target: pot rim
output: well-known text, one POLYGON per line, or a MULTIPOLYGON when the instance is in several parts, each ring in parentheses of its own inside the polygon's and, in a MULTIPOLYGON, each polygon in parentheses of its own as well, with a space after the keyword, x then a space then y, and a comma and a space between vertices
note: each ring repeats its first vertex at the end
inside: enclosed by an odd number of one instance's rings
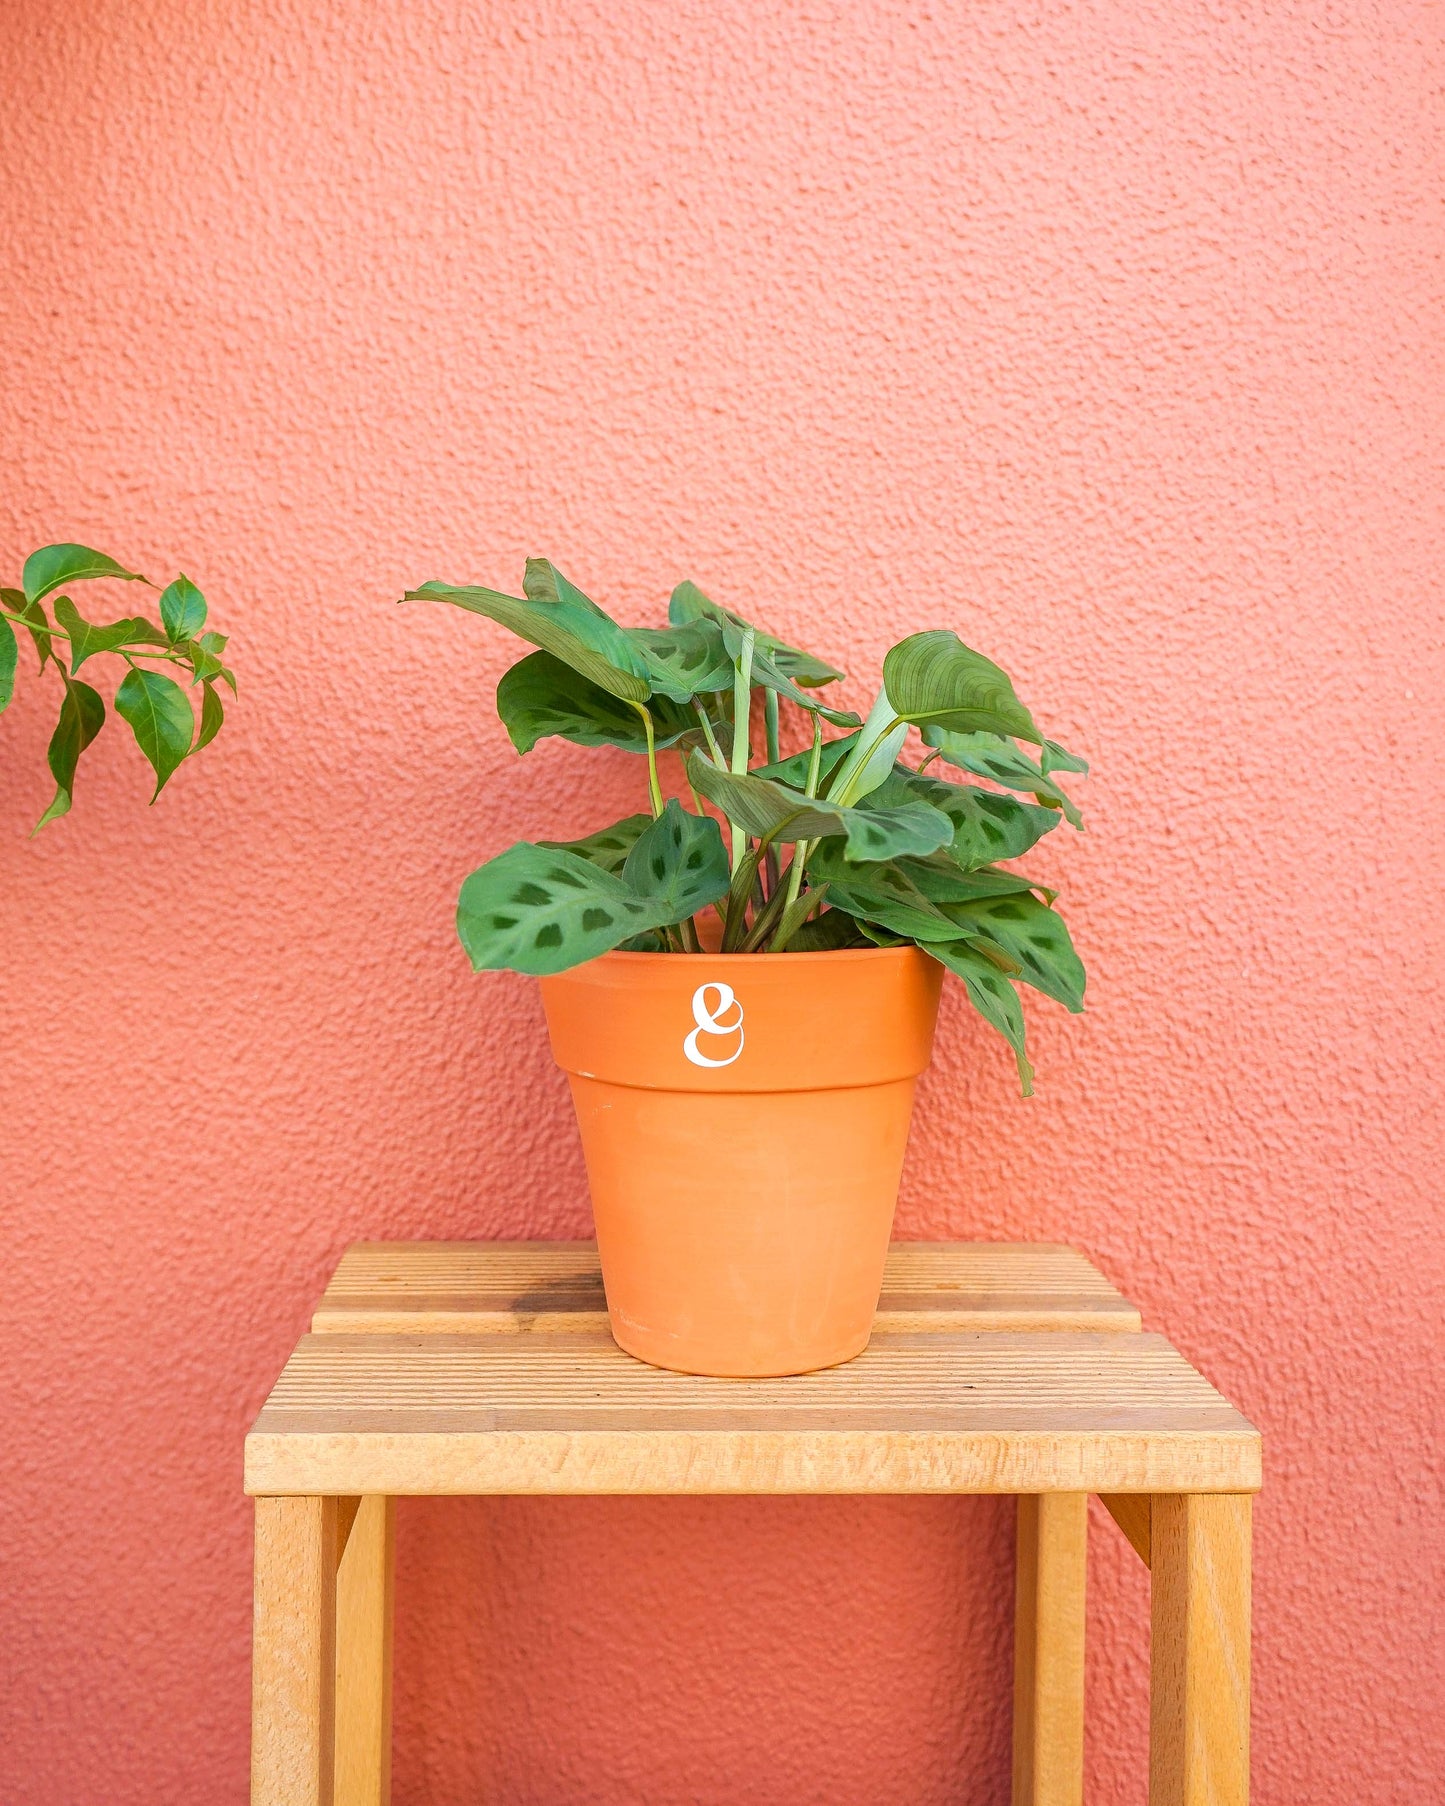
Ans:
POLYGON ((812 968, 827 964, 843 964, 882 957, 894 961, 914 955, 926 955, 923 946, 911 943, 905 946, 832 949, 775 953, 746 952, 712 953, 643 952, 614 949, 549 977, 561 977, 608 961, 654 965, 664 961, 670 966, 675 962, 703 960, 750 967, 761 960, 776 967, 805 964, 812 968))

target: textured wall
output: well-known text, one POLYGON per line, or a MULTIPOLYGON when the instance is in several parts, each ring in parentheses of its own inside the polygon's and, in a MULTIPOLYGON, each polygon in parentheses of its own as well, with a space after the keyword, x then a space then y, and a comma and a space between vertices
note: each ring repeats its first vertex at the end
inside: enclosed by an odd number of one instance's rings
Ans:
MULTIPOLYGON (((1441 1131, 1431 1043, 1440 1007, 1441 426, 1441 13, 1427 4, 763 4, 761 0, 577 5, 9 0, 0 37, 2 561, 68 536, 166 571, 183 559, 232 633, 244 693, 221 740, 147 812, 140 755, 111 730, 84 760, 76 813, 33 844, 25 831, 48 797, 36 685, 0 725, 0 848, 7 947, 0 1066, 6 1400, 0 1792, 8 1803, 241 1802, 245 1796, 250 1536, 239 1443, 339 1249, 356 1236, 583 1235, 589 1225, 578 1147, 530 983, 469 975, 450 928, 459 877, 519 834, 580 830, 639 805, 638 766, 549 744, 518 766, 490 709, 513 643, 487 623, 390 605, 408 579, 514 581, 537 550, 636 621, 685 573, 865 674, 905 630, 947 622, 1006 663, 1047 722, 1094 760, 1088 837, 1043 849, 1092 973, 1088 1016, 1032 1010, 1041 1093, 1018 1100, 1007 1054, 950 996, 904 1182, 902 1232, 1077 1240, 1267 1432, 1267 1484, 1258 1513, 1256 1796, 1263 1806, 1434 1798, 1444 1769, 1438 1416, 1441 1131)), ((402 1511, 398 1803, 991 1802, 1006 1798, 1009 1527, 996 1502, 450 1502, 402 1511)), ((1101 1523, 1092 1583, 1092 1801, 1142 1797, 1144 1579, 1101 1523)))

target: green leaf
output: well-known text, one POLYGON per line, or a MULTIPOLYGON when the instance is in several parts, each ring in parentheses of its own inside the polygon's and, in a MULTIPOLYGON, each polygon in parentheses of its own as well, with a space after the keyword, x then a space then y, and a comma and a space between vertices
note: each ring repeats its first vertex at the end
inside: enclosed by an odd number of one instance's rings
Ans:
POLYGON ((669 951, 666 936, 659 930, 647 930, 622 942, 618 950, 628 952, 639 952, 650 953, 665 952, 669 951))
POLYGON ((915 634, 894 646, 884 658, 884 685, 898 718, 920 725, 929 724, 959 733, 990 732, 1041 743, 1042 736, 1015 693, 1010 678, 1001 668, 968 647, 949 629, 915 634))
POLYGON ((829 792, 841 802, 854 802, 869 794, 886 779, 893 768, 909 731, 907 723, 895 724, 896 714, 885 687, 880 687, 859 735, 828 785, 829 792))
POLYGON ((18 659, 18 645, 12 626, 8 620, 0 619, 0 713, 8 706, 13 695, 18 659))
POLYGON ((88 658, 98 653, 113 651, 122 645, 139 644, 166 645, 165 636, 149 621, 140 616, 124 617, 112 623, 101 625, 85 622, 69 597, 59 596, 53 606, 56 621, 69 635, 72 674, 76 673, 88 658))
POLYGON ((821 916, 805 923, 793 933, 787 945, 787 952, 814 952, 866 947, 871 944, 854 918, 840 908, 828 907, 821 916))
POLYGON ((1013 895, 958 904, 947 911, 960 926, 984 934, 1020 964, 1020 979, 1060 1002, 1074 1014, 1084 1008, 1085 974, 1061 915, 1031 895, 1013 895))
MULTIPOLYGON (((755 647, 766 653, 778 672, 795 684, 808 688, 819 687, 842 678, 844 673, 826 662, 755 627, 755 647)), ((735 613, 712 602, 692 581, 684 581, 674 589, 669 605, 669 621, 678 624, 703 618, 745 629, 751 624, 735 613)))
MULTIPOLYGON (((860 726, 860 719, 855 712, 826 707, 792 680, 776 662, 769 648, 762 643, 766 636, 759 636, 755 638, 750 670, 751 683, 786 697, 798 706, 821 716, 836 726, 854 728, 860 726)), ((745 627, 729 619, 722 626, 723 640, 734 666, 740 666, 745 627)))
POLYGON ((183 639, 175 642, 175 650, 190 662, 192 673, 192 683, 212 680, 223 675, 225 668, 220 658, 203 645, 200 640, 183 639))
MULTIPOLYGON (((541 738, 556 736, 582 746, 613 745, 638 754, 647 752, 644 725, 636 709, 549 652, 539 651, 525 657, 505 673, 497 686, 496 709, 519 753, 528 753, 541 738)), ((657 747, 668 747, 699 728, 695 714, 664 696, 654 696, 646 705, 653 719, 657 747)))
POLYGON ((949 854, 965 871, 1024 854, 1060 820, 1057 811, 1039 807, 996 792, 935 779, 898 764, 869 799, 891 806, 910 800, 924 801, 946 814, 955 828, 949 854))
POLYGON ((926 727, 922 736, 927 744, 938 748, 944 760, 959 769, 990 779, 1008 789, 1032 794, 1060 810, 1073 827, 1082 830, 1082 815, 1063 791, 1034 759, 1010 741, 990 734, 958 734, 934 727, 926 727))
POLYGON ((1088 762, 1080 756, 1072 754, 1056 742, 1046 739, 1042 743, 1040 762, 1042 772, 1047 775, 1057 770, 1062 770, 1087 775, 1089 768, 1088 762))
POLYGON ((964 942, 929 945, 924 949, 964 981, 971 1004, 988 1023, 1004 1036, 1014 1051, 1023 1097, 1033 1096, 1033 1068, 1026 1055, 1024 1017, 1019 997, 1010 981, 984 957, 964 942))
POLYGON ((643 812, 627 817, 609 827, 581 839, 570 841, 543 841, 536 843, 545 848, 571 852, 610 873, 620 874, 638 838, 653 822, 650 814, 643 812))
POLYGON ((900 853, 928 853, 950 842, 953 830, 946 818, 926 804, 910 803, 897 809, 848 808, 812 798, 770 779, 721 771, 694 752, 687 761, 687 776, 698 792, 719 806, 730 820, 750 834, 771 844, 844 836, 847 860, 883 860, 900 853))
POLYGON ((32 832, 37 833, 50 822, 67 813, 71 809, 75 774, 80 755, 99 733, 105 719, 105 705, 99 694, 86 683, 65 677, 65 691, 57 723, 47 751, 48 764, 57 785, 55 796, 32 832))
POLYGON ((49 619, 42 604, 38 602, 31 603, 26 600, 23 591, 6 588, 0 590, 0 603, 10 612, 24 617, 27 629, 36 648, 40 668, 43 672, 47 658, 52 658, 59 666, 60 660, 53 654, 53 636, 50 631, 49 619))
POLYGON ((515 598, 478 586, 455 586, 433 580, 405 593, 404 600, 436 599, 487 617, 555 656, 612 695, 628 701, 644 702, 653 690, 647 663, 624 630, 545 560, 528 559, 524 584, 525 598, 515 598))
POLYGON ((228 642, 229 636, 212 630, 197 636, 197 643, 208 652, 219 658, 223 653, 228 642))
POLYGON ((475 970, 506 969, 541 976, 570 969, 662 924, 664 912, 655 899, 638 896, 623 880, 571 852, 521 842, 477 869, 462 884, 457 913, 458 934, 475 970))
POLYGON ((926 941, 959 939, 961 929, 941 908, 933 903, 899 864, 881 863, 850 867, 834 843, 824 842, 810 856, 809 873, 812 880, 829 883, 831 901, 855 917, 880 925, 908 939, 926 941))
POLYGON ((184 691, 174 681, 151 671, 132 668, 122 681, 115 695, 115 710, 130 724, 137 743, 155 771, 157 780, 151 801, 155 800, 169 777, 189 753, 195 731, 195 719, 184 691))
MULTIPOLYGON (((815 889, 803 888, 793 902, 785 903, 776 925, 767 941, 766 952, 791 951, 794 938, 804 924, 805 920, 827 897, 827 886, 815 889)), ((781 890, 780 895, 786 896, 786 892, 781 890)))
POLYGON ((199 732, 191 752, 198 752, 214 739, 224 722, 224 709, 220 698, 211 682, 204 681, 199 732))
POLYGON ((955 903, 970 902, 993 896, 1023 894, 1045 889, 1022 874, 991 867, 978 867, 963 871, 952 859, 946 850, 923 858, 904 858, 895 862, 932 902, 942 907, 955 903))
POLYGON ((160 614, 167 634, 171 643, 195 637, 204 626, 207 616, 207 606, 201 591, 182 573, 162 593, 159 600, 160 614))
POLYGON ((143 576, 126 570, 107 555, 76 544, 58 544, 39 549, 25 560, 22 576, 25 599, 33 603, 69 582, 106 577, 146 582, 143 576))
MULTIPOLYGON (((780 782, 790 788, 801 791, 805 789, 813 750, 809 746, 799 753, 761 767, 753 768, 751 775, 780 782)), ((820 787, 826 788, 826 781, 856 743, 859 733, 855 731, 840 738, 822 743, 820 750, 820 787)))
POLYGON ((730 861, 717 823, 711 816, 699 816, 683 809, 675 798, 666 803, 663 814, 640 834, 625 862, 621 879, 638 895, 650 899, 665 912, 658 926, 686 919, 723 896, 730 884, 730 861))
POLYGON ((660 629, 625 629, 631 642, 640 650, 651 675, 654 691, 683 704, 693 696, 731 690, 735 668, 724 642, 721 628, 713 621, 701 619, 660 629))

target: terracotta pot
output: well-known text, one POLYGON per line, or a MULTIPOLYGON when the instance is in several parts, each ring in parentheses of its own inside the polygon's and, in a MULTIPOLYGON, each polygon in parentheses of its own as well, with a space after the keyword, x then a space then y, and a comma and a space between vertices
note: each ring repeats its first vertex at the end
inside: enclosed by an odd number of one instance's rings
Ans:
POLYGON ((917 1076, 928 1065, 943 968, 915 948, 770 955, 612 954, 541 982, 555 1059, 569 1074, 587 1165, 611 1327, 619 1346, 655 1366, 718 1376, 782 1376, 845 1362, 866 1347, 880 1291, 917 1076))

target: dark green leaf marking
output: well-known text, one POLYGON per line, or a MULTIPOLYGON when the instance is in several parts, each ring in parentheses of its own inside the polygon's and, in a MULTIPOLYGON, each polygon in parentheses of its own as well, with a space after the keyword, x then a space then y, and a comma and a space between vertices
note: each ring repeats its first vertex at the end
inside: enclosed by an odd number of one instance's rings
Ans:
POLYGON ((1024 1016, 1018 994, 1010 982, 991 962, 972 947, 962 941, 954 943, 931 943, 924 949, 963 980, 972 1005, 987 1022, 1005 1037, 1014 1051, 1022 1092, 1025 1097, 1033 1095, 1033 1068, 1026 1055, 1024 1016))
MULTIPOLYGON (((519 753, 528 753, 541 738, 556 736, 583 746, 611 745, 643 755, 646 751, 645 729, 637 710, 551 653, 538 650, 508 669, 499 682, 496 699, 497 711, 519 753)), ((685 735, 699 731, 695 713, 658 694, 646 704, 653 719, 658 748, 675 745, 685 735)))
POLYGON ((652 823, 652 817, 645 812, 632 815, 590 836, 569 842, 545 841, 537 843, 546 848, 572 852, 607 872, 620 874, 638 838, 652 823))
POLYGON ((938 748, 944 760, 957 768, 992 780, 1007 789, 1032 794, 1061 812, 1074 828, 1082 830, 1083 822, 1079 810, 1042 766, 1011 741, 988 734, 957 734, 934 727, 924 727, 923 736, 925 742, 938 748))

